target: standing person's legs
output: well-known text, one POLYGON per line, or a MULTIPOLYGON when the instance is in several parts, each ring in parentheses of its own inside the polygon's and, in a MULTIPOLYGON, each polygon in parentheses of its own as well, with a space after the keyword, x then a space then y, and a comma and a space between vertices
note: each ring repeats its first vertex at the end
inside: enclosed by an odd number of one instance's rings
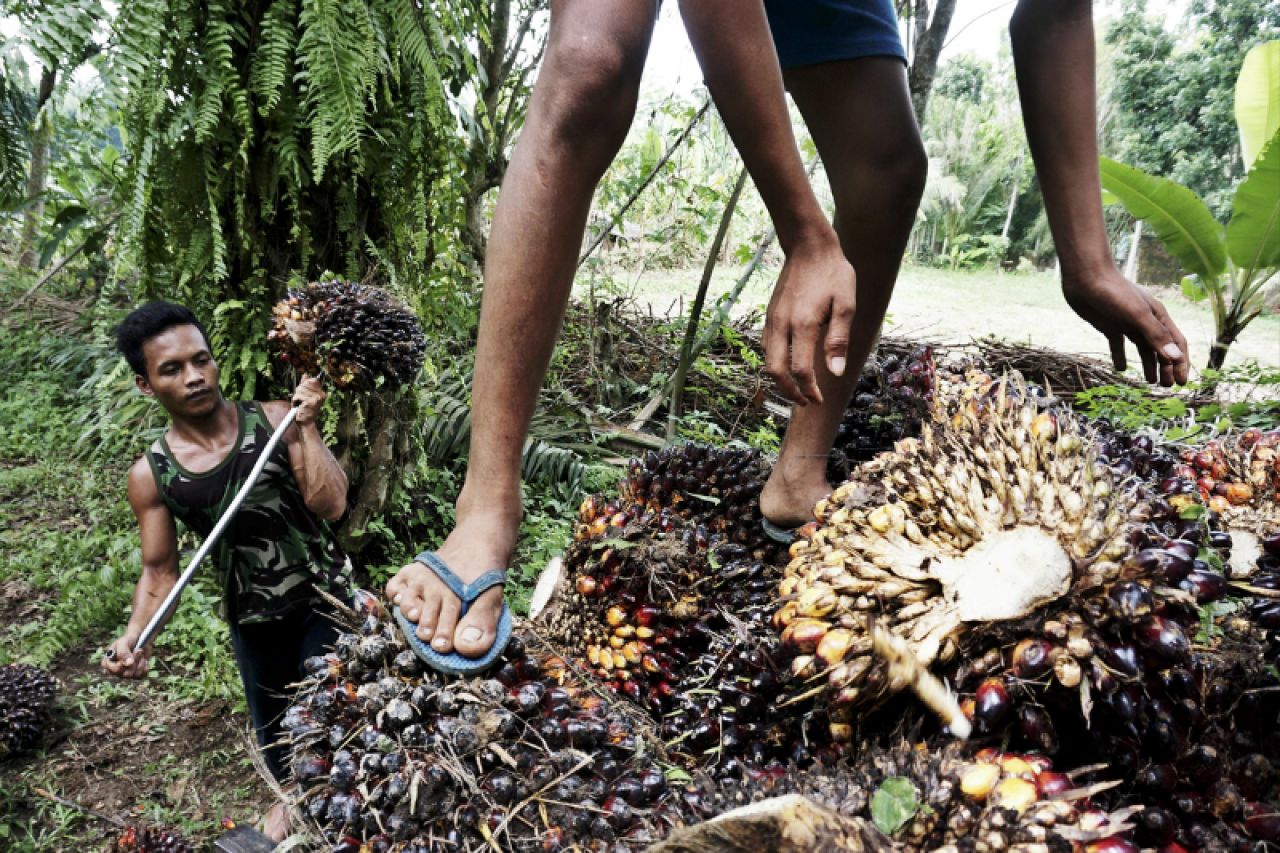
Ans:
MULTIPOLYGON (((568 299, 593 191, 624 139, 634 114, 641 74, 657 11, 655 0, 553 0, 549 43, 530 102, 529 114, 499 194, 488 250, 473 386, 472 432, 467 476, 457 503, 456 527, 436 553, 463 580, 470 581, 486 571, 507 566, 516 541, 522 511, 520 469, 523 444, 568 299)), ((387 592, 437 652, 480 656, 492 645, 503 602, 500 587, 481 595, 459 624, 459 599, 424 566, 414 562, 388 583, 387 592)))
POLYGON ((787 69, 783 78, 805 120, 827 172, 836 206, 835 226, 845 253, 857 274, 857 306, 850 339, 847 370, 842 378, 830 375, 820 354, 814 361, 824 405, 793 408, 780 456, 761 498, 761 512, 774 523, 791 527, 812 519, 813 505, 831 489, 825 478, 827 456, 862 367, 875 342, 889 302, 925 182, 927 159, 912 109, 903 62, 895 57, 868 57, 787 69))

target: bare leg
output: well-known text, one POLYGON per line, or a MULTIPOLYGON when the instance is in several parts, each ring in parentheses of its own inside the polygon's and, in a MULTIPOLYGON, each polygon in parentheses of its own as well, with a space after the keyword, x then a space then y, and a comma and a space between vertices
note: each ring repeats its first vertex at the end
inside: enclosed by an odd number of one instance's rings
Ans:
POLYGON ((841 378, 828 373, 820 352, 814 360, 824 404, 793 408, 780 455, 760 500, 763 514, 775 523, 793 526, 811 519, 813 505, 831 489, 825 478, 826 458, 862 367, 879 334, 925 182, 927 160, 913 114, 902 62, 889 57, 871 57, 791 69, 784 73, 787 86, 806 121, 829 176, 836 207, 835 226, 845 253, 857 274, 857 306, 850 339, 847 371, 841 378))
MULTIPOLYGON (((657 7, 651 0, 555 0, 552 5, 550 41, 530 103, 529 115, 501 189, 489 243, 473 387, 472 429, 468 473, 457 503, 457 526, 436 553, 465 581, 509 564, 522 514, 520 472, 522 448, 568 300, 592 194, 623 141, 632 119, 657 7)), ((418 636, 439 652, 479 656, 491 647, 502 604, 501 590, 486 592, 459 622, 459 600, 423 565, 415 563, 403 568, 388 584, 387 593, 419 627, 418 636)))

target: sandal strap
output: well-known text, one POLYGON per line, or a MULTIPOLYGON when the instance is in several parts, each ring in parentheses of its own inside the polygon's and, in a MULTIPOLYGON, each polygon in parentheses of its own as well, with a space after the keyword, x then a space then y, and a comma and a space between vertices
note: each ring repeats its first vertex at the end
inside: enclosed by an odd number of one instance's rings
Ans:
POLYGON ((480 594, 497 585, 505 585, 506 573, 504 569, 493 569, 484 573, 469 583, 464 581, 447 566, 434 552, 425 551, 415 556, 415 561, 422 563, 432 570, 458 598, 463 607, 463 613, 480 594))

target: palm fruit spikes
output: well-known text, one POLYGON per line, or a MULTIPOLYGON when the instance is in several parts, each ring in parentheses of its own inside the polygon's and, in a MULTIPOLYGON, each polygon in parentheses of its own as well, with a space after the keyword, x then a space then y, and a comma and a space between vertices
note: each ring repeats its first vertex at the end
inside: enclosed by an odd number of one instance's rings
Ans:
MULTIPOLYGON (((934 421, 923 426, 921 439, 907 439, 869 463, 817 507, 819 526, 812 536, 793 545, 773 622, 792 658, 792 676, 811 687, 821 679, 836 725, 843 725, 854 708, 873 706, 906 685, 872 657, 869 616, 907 640, 924 665, 952 660, 972 626, 1021 618, 1075 590, 1100 587, 1118 579, 1130 549, 1126 538, 1144 507, 1094 455, 1075 419, 1039 404, 1016 380, 1006 385, 974 372, 965 383, 941 383, 934 421)), ((1074 677, 1073 667, 1065 666, 1064 678, 1074 677)))
POLYGON ((39 744, 51 719, 58 683, 49 673, 39 667, 22 663, 13 663, 0 667, 0 759, 31 751, 39 744))
POLYGON ((383 388, 390 389, 411 383, 422 367, 426 345, 425 338, 415 315, 381 288, 339 280, 326 280, 291 292, 273 308, 273 327, 268 337, 282 359, 300 371, 314 374, 321 371, 338 387, 367 391, 383 388))

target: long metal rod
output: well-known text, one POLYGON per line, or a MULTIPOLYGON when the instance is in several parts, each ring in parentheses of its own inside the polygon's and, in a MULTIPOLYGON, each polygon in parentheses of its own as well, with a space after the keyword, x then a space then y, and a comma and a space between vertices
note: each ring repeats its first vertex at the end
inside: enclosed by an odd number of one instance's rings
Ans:
MULTIPOLYGON (((285 432, 295 419, 298 409, 292 407, 273 432, 245 482, 229 506, 198 550, 188 566, 168 594, 160 607, 141 634, 134 650, 135 654, 143 649, 158 633, 173 611, 182 592, 207 554, 216 543, 259 478, 272 452, 285 432)), ((232 452, 240 452, 238 447, 232 452)))

